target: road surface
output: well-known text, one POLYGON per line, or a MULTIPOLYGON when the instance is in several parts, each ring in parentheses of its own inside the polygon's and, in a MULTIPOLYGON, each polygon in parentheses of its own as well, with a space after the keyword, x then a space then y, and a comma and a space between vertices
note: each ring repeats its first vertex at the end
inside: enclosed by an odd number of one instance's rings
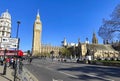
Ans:
POLYGON ((86 64, 70 63, 63 63, 55 61, 52 62, 52 61, 48 59, 49 60, 39 59, 34 59, 32 63, 30 64, 28 64, 28 63, 24 65, 29 71, 39 79, 39 81, 120 81, 120 68, 118 67, 106 66, 94 65, 86 64))

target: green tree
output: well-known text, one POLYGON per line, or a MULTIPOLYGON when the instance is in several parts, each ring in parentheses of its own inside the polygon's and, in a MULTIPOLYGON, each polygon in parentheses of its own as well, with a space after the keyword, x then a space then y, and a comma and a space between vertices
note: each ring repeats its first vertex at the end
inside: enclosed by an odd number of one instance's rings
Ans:
POLYGON ((61 48, 60 51, 63 57, 67 56, 68 58, 71 54, 70 50, 67 49, 69 48, 61 48))
POLYGON ((54 54, 54 51, 51 51, 50 54, 54 54))
POLYGON ((53 56, 54 53, 53 49, 50 53, 52 56, 51 57, 53 62, 54 54, 53 56))
POLYGON ((27 50, 27 55, 30 56, 31 56, 31 51, 29 50, 27 50))
POLYGON ((80 40, 79 38, 78 42, 78 46, 77 51, 78 49, 78 55, 81 60, 82 60, 82 52, 80 40))

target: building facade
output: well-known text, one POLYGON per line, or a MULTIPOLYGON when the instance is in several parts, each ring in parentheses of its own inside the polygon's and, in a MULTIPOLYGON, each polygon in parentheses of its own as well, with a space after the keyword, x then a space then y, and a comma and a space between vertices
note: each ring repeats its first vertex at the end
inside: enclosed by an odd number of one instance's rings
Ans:
POLYGON ((9 12, 8 11, 7 9, 6 11, 1 14, 0 19, 0 49, 2 50, 11 48, 9 46, 11 45, 8 44, 11 39, 12 39, 11 36, 11 27, 12 29, 11 24, 11 16, 9 12))
POLYGON ((51 53, 49 52, 54 51, 55 55, 56 56, 57 56, 59 52, 59 48, 61 47, 53 46, 46 44, 46 45, 41 43, 42 41, 41 42, 42 30, 42 24, 40 18, 39 12, 38 11, 36 18, 33 28, 33 37, 32 48, 32 52, 33 56, 37 56, 35 55, 42 56, 40 55, 45 56, 42 54, 47 53, 51 53))
POLYGON ((57 46, 52 46, 48 44, 43 44, 45 45, 42 44, 41 52, 42 54, 49 53, 52 51, 54 51, 54 56, 59 56, 59 52, 60 50, 58 49, 62 48, 57 46))
POLYGON ((10 13, 9 14, 8 10, 7 10, 1 14, 0 19, 0 56, 3 56, 4 54, 4 50, 7 50, 6 55, 13 56, 16 54, 15 51, 15 50, 18 46, 18 38, 12 38, 11 35, 12 30, 11 32, 12 26, 12 24, 11 19, 12 21, 10 13))
POLYGON ((32 54, 37 54, 41 53, 41 36, 42 28, 42 24, 40 18, 39 12, 38 11, 36 18, 36 19, 33 26, 33 37, 32 50, 32 54))
MULTIPOLYGON (((111 44, 98 44, 98 40, 95 33, 93 33, 92 42, 93 43, 89 43, 88 39, 87 37, 85 43, 81 43, 81 53, 82 53, 80 58, 85 59, 86 56, 90 56, 93 58, 91 59, 97 60, 95 59, 100 59, 104 60, 105 59, 110 60, 111 59, 115 59, 119 58, 120 60, 120 56, 118 51, 113 48, 111 44), (89 53, 86 52, 90 51, 89 52, 89 53)), ((78 47, 78 43, 74 43, 74 44, 67 43, 66 39, 64 39, 63 43, 63 47, 64 46, 68 48, 73 47, 73 46, 77 48, 78 47)), ((74 55, 76 55, 75 53, 74 55)))
POLYGON ((11 16, 8 11, 7 9, 6 11, 1 14, 0 21, 0 37, 11 37, 11 16))

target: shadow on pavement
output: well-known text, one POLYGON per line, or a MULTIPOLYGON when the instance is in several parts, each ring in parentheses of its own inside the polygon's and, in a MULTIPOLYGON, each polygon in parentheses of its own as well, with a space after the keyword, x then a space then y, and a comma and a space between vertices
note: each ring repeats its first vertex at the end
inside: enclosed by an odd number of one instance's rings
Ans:
POLYGON ((13 81, 7 77, 1 73, 0 72, 0 76, 8 80, 9 81, 13 81))
POLYGON ((70 72, 81 72, 81 74, 79 73, 79 75, 76 74, 75 76, 79 77, 78 78, 72 77, 69 78, 84 80, 88 81, 93 79, 93 80, 97 79, 96 80, 98 79, 102 81, 109 81, 104 79, 105 78, 109 78, 110 77, 119 78, 120 80, 120 68, 105 67, 97 66, 88 66, 90 65, 86 66, 75 67, 67 68, 61 68, 56 70, 61 71, 65 71, 66 73, 66 71, 70 72))

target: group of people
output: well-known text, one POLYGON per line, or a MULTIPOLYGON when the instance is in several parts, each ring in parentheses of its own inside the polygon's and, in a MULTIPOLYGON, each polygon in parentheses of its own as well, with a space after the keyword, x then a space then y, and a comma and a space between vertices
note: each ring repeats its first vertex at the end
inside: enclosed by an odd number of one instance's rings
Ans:
POLYGON ((1 55, 0 60, 1 65, 4 65, 6 62, 7 67, 10 67, 14 69, 15 67, 15 62, 16 58, 14 57, 5 57, 5 60, 4 57, 3 58, 1 55))
MULTIPOLYGON (((0 65, 4 65, 6 62, 7 67, 9 67, 14 69, 15 67, 16 57, 13 56, 9 57, 11 56, 6 56, 5 58, 2 56, 0 56, 0 65)), ((30 62, 30 65, 33 59, 32 57, 28 57, 26 60, 28 60, 29 64, 30 62)), ((19 62, 23 60, 24 60, 26 59, 20 58, 19 59, 18 57, 17 62, 19 62)))

